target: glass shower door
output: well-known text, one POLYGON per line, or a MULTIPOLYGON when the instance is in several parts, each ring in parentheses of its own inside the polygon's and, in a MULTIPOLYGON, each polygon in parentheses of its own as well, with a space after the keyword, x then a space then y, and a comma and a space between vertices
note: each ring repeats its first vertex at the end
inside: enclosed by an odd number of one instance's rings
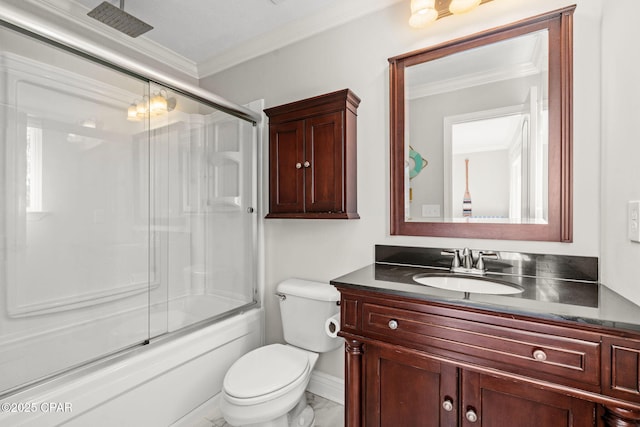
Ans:
POLYGON ((214 319, 254 301, 255 269, 254 261, 256 216, 252 211, 256 198, 255 130, 252 124, 215 109, 194 99, 153 83, 150 90, 150 100, 157 99, 163 111, 150 117, 152 188, 152 238, 154 242, 154 264, 159 266, 160 286, 151 293, 152 336, 166 331, 170 332, 206 320, 214 319))
POLYGON ((0 235, 3 239, 0 261, 0 376, 0 393, 69 368, 148 340, 148 291, 154 284, 149 279, 149 178, 142 167, 141 148, 148 144, 147 121, 133 122, 127 120, 127 111, 132 102, 147 95, 148 83, 54 48, 6 29, 0 29, 0 71, 3 84, 0 90, 0 182, 3 195, 0 212, 0 235))
POLYGON ((252 211, 256 204, 256 130, 252 123, 218 110, 210 104, 61 49, 7 28, 0 29, 0 395, 118 352, 148 342, 152 338, 196 324, 225 317, 255 304, 257 215, 252 211))

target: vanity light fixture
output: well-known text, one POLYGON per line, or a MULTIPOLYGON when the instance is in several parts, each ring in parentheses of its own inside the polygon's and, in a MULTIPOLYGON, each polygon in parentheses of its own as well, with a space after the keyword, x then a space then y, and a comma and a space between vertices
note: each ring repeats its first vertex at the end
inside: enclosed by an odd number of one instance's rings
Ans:
POLYGON ((148 96, 143 96, 142 100, 132 103, 127 110, 127 120, 132 121, 139 121, 148 116, 158 116, 169 112, 175 109, 176 103, 176 98, 169 98, 166 89, 161 89, 152 96, 150 100, 148 96))
POLYGON ((127 120, 132 121, 139 121, 140 119, 137 114, 137 105, 134 101, 128 108, 127 113, 127 120))
POLYGON ((151 99, 149 105, 149 112, 151 116, 156 116, 168 112, 168 102, 166 92, 163 88, 162 90, 156 93, 151 99), (162 94, 163 91, 165 95, 162 94))
POLYGON ((137 103, 136 106, 137 117, 140 119, 146 116, 149 110, 148 106, 149 104, 149 100, 148 96, 145 95, 140 102, 137 103))
POLYGON ((466 13, 474 9, 480 5, 493 0, 411 0, 411 16, 409 20, 409 26, 416 28, 424 28, 436 20, 452 14, 461 14, 466 13))
POLYGON ((453 14, 459 14, 466 13, 474 9, 481 4, 481 0, 451 0, 449 7, 449 11, 453 14))
POLYGON ((409 20, 409 25, 415 28, 422 28, 435 21, 438 17, 438 12, 435 8, 435 0, 411 0, 411 16, 409 20))

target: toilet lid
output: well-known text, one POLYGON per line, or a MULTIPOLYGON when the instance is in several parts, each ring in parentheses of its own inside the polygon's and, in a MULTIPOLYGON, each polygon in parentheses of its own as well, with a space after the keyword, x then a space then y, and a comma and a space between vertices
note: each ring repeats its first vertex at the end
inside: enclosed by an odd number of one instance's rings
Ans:
POLYGON ((289 385, 307 372, 309 367, 309 359, 306 353, 294 347, 280 344, 272 344, 249 352, 236 361, 228 371, 225 377, 223 386, 226 393, 236 398, 247 399, 273 393, 289 385))

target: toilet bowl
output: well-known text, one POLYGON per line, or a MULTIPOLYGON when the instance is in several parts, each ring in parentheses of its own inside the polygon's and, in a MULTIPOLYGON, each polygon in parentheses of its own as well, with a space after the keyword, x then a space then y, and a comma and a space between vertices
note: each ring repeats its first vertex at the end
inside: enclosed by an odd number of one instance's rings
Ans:
POLYGON ((286 344, 273 344, 258 348, 244 355, 231 366, 224 379, 220 402, 220 409, 226 421, 234 427, 308 427, 314 426, 314 414, 312 408, 307 405, 305 391, 310 380, 312 371, 320 353, 331 351, 341 346, 343 342, 341 338, 329 336, 325 325, 328 319, 337 314, 340 295, 336 288, 328 284, 298 279, 289 279, 280 283, 277 288, 277 294, 280 298, 280 307, 284 336, 286 344))
POLYGON ((305 391, 311 377, 311 373, 319 354, 284 344, 272 344, 255 350, 247 354, 234 363, 225 376, 220 408, 227 422, 233 426, 250 427, 288 427, 292 425, 303 427, 313 426, 313 411, 307 408, 305 391))

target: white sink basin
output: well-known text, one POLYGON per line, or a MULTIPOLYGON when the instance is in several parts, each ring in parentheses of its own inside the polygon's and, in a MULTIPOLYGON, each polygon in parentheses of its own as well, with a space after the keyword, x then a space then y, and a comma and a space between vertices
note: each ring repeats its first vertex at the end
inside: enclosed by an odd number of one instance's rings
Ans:
POLYGON ((505 295, 522 293, 524 290, 516 286, 493 281, 482 278, 451 276, 439 276, 417 275, 412 278, 418 283, 429 286, 454 291, 501 295, 505 295))

